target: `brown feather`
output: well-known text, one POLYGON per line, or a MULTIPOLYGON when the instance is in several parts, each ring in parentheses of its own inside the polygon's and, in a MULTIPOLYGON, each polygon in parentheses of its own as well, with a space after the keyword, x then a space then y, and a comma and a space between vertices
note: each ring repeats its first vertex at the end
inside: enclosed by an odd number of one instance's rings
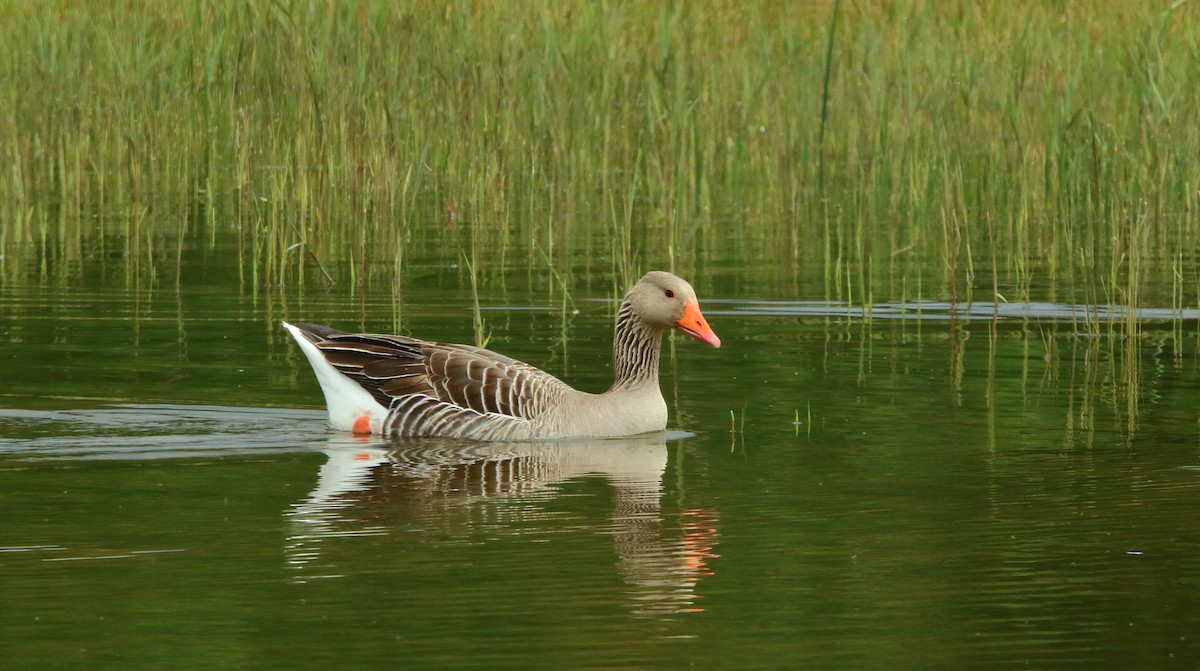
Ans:
POLYGON ((535 378, 545 383, 563 385, 557 379, 531 366, 491 351, 466 345, 436 343, 398 336, 371 334, 352 334, 321 326, 304 324, 300 326, 305 337, 313 341, 331 364, 357 382, 385 407, 394 408, 409 396, 426 396, 440 403, 433 404, 417 402, 413 409, 417 416, 396 426, 403 432, 419 430, 423 416, 446 414, 451 405, 476 414, 499 415, 528 420, 536 417, 541 408, 521 396, 516 390, 538 385, 529 383, 535 378))

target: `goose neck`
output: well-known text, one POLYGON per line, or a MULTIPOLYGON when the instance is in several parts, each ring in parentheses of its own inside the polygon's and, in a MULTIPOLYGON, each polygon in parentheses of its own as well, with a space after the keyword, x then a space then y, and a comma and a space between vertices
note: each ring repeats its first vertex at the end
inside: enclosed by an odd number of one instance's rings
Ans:
POLYGON ((614 380, 612 390, 629 389, 651 384, 657 385, 662 330, 653 328, 648 325, 637 316, 630 302, 627 298, 619 309, 614 333, 613 356, 614 380))

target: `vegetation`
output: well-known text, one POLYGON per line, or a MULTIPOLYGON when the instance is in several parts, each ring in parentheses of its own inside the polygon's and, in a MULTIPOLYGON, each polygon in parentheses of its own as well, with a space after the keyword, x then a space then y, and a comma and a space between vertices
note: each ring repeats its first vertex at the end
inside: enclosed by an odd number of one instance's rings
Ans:
POLYGON ((1053 300, 1182 306, 1197 304, 1197 190, 1200 184, 1200 4, 1108 1, 746 3, 342 2, 0 2, 0 228, 0 271, 5 281, 69 280, 92 271, 134 283, 186 282, 185 250, 236 255, 243 288, 326 281, 399 290, 412 260, 457 264, 485 286, 514 271, 540 275, 549 296, 580 282, 622 287, 647 266, 668 266, 704 281, 770 283, 760 293, 801 293, 859 305, 924 298, 1053 300))

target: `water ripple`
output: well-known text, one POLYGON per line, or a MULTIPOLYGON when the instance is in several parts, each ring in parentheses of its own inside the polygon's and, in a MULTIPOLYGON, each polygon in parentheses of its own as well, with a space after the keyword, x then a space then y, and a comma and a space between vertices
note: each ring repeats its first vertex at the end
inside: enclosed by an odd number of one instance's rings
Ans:
MULTIPOLYGON (((159 459, 203 456, 274 453, 311 450, 328 446, 330 439, 324 411, 311 410, 159 404, 120 404, 86 409, 50 410, 0 409, 0 456, 37 460, 159 459)), ((354 441, 353 436, 345 436, 343 440, 354 441)))
POLYGON ((1099 305, 1040 302, 987 302, 957 303, 933 301, 896 303, 878 303, 868 306, 853 305, 841 302, 817 301, 734 301, 717 299, 705 301, 706 313, 714 315, 798 316, 824 316, 862 318, 931 320, 938 321, 963 320, 1036 320, 1109 322, 1132 318, 1139 321, 1171 321, 1200 319, 1200 310, 1144 307, 1140 308, 1121 305, 1099 305))

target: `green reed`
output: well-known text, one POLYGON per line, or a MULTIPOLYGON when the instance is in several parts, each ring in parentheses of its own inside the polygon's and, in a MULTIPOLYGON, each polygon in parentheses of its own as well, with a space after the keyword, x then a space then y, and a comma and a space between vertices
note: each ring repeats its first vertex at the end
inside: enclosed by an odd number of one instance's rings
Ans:
POLYGON ((74 3, 0 1, 0 156, 0 251, 5 281, 68 280, 120 260, 128 282, 185 282, 182 239, 212 250, 234 240, 242 281, 252 289, 327 279, 351 286, 401 287, 407 262, 454 262, 469 248, 485 286, 544 253, 559 276, 623 287, 642 269, 664 266, 703 280, 709 270, 770 267, 784 287, 803 277, 809 293, 862 305, 901 298, 907 285, 923 286, 925 295, 970 301, 978 285, 1011 286, 1009 300, 1066 299, 1071 286, 1123 303, 1197 295, 1196 193, 1200 182, 1200 77, 1200 9, 1195 3, 1107 2, 688 3, 184 2, 74 3))

